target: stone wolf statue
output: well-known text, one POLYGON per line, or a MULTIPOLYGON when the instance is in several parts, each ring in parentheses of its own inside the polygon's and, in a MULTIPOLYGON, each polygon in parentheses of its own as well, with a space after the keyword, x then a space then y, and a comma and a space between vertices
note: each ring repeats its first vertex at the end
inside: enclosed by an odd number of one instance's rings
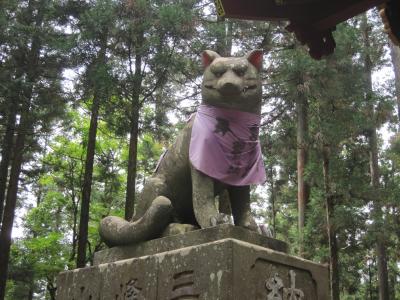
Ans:
POLYGON ((215 52, 207 50, 202 53, 204 72, 202 87, 202 102, 197 111, 177 138, 176 142, 170 147, 160 161, 155 173, 146 182, 137 204, 134 216, 130 222, 120 218, 111 216, 104 218, 101 222, 99 231, 102 238, 109 246, 137 243, 159 237, 171 223, 190 224, 197 227, 206 228, 227 222, 216 205, 215 197, 229 199, 230 209, 235 225, 257 231, 258 227, 252 216, 250 208, 250 184, 257 184, 265 182, 265 173, 258 136, 259 132, 262 90, 259 74, 262 66, 262 50, 255 50, 242 57, 222 57, 215 52))

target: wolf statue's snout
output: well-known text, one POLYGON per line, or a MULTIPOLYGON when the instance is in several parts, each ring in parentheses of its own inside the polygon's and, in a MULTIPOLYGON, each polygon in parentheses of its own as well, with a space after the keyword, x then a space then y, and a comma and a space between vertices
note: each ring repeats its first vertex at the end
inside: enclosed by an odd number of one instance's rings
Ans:
POLYGON ((236 95, 240 93, 242 89, 241 89, 240 85, 236 84, 232 82, 225 82, 220 86, 218 90, 223 95, 236 95))

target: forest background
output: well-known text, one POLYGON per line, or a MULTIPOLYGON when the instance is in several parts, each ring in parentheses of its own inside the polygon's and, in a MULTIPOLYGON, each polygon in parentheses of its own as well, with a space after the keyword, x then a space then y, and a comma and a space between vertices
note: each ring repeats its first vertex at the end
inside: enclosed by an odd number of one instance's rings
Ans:
POLYGON ((400 299, 400 93, 400 49, 389 42, 376 11, 372 10, 339 25, 334 33, 337 45, 334 55, 318 61, 310 59, 306 47, 301 45, 286 31, 284 22, 249 22, 217 18, 213 2, 186 0, 2 0, 0 4, 0 175, 0 299, 55 299, 55 277, 60 271, 92 264, 93 252, 106 247, 99 239, 97 230, 100 218, 110 214, 131 217, 139 190, 152 172, 161 153, 167 148, 201 100, 200 89, 202 70, 199 57, 203 50, 210 49, 225 55, 242 55, 253 49, 264 49, 263 94, 263 120, 260 134, 268 180, 265 185, 252 190, 253 207, 259 221, 268 223, 275 237, 289 243, 290 253, 331 266, 332 299, 400 299))

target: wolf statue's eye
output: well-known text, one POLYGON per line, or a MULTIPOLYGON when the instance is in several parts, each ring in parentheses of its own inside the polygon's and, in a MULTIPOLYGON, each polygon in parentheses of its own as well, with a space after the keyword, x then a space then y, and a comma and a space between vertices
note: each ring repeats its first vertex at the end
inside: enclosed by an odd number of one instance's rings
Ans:
POLYGON ((247 65, 237 65, 233 67, 233 70, 237 76, 241 77, 245 75, 247 69, 247 65))
POLYGON ((237 76, 242 77, 245 73, 245 71, 241 70, 235 70, 235 74, 236 72, 237 76))
POLYGON ((211 66, 211 71, 216 77, 220 77, 227 71, 227 67, 224 65, 220 64, 216 64, 216 65, 211 66))
POLYGON ((212 73, 217 77, 220 77, 226 72, 216 71, 212 73))

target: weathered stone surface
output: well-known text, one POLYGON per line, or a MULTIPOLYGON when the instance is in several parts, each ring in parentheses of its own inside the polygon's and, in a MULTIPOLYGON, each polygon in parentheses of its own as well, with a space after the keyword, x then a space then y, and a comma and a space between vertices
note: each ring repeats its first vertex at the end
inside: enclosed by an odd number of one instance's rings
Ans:
MULTIPOLYGON (((253 151, 249 151, 249 146, 258 142, 258 125, 256 121, 249 127, 242 124, 247 136, 240 137, 236 135, 230 126, 236 121, 240 124, 237 118, 231 121, 223 120, 227 126, 224 130, 233 131, 225 136, 226 131, 220 132, 216 123, 215 131, 225 137, 224 145, 232 148, 220 161, 229 161, 226 172, 222 169, 215 173, 225 172, 238 175, 237 184, 221 179, 213 173, 201 172, 193 166, 190 160, 189 149, 192 140, 193 119, 183 129, 175 141, 163 156, 154 174, 146 180, 142 191, 135 208, 135 213, 131 222, 118 217, 107 216, 100 223, 99 232, 104 242, 109 246, 137 244, 141 242, 160 237, 167 226, 172 222, 192 225, 207 228, 223 223, 224 219, 220 212, 232 214, 235 225, 240 226, 257 231, 258 227, 251 213, 250 202, 250 187, 246 184, 259 182, 259 180, 242 181, 238 179, 247 176, 249 172, 265 172, 259 165, 247 165, 249 159, 244 159, 246 153, 252 153, 257 159, 259 146, 253 147, 253 151), (221 205, 223 211, 219 211, 215 202, 215 197, 225 193, 224 200, 229 202, 230 210, 225 204, 221 205), (232 156, 240 160, 234 163, 232 156), (229 140, 228 136, 235 136, 235 139, 229 140)), ((255 50, 242 57, 222 57, 214 51, 205 50, 202 56, 204 71, 202 90, 202 104, 218 109, 227 109, 236 112, 248 113, 260 117, 262 98, 262 82, 260 76, 260 70, 262 66, 262 50, 255 50)), ((219 152, 208 155, 214 158, 219 152)), ((207 134, 206 131, 198 131, 202 134, 207 134)), ((221 119, 213 115, 214 120, 221 119)), ((208 158, 202 160, 208 162, 208 158)))
POLYGON ((102 278, 99 274, 99 269, 95 267, 87 267, 89 268, 78 269, 71 271, 62 272, 57 279, 57 299, 66 299, 70 300, 87 299, 100 299, 100 293, 102 285, 102 278))
POLYGON ((97 252, 94 257, 94 265, 113 262, 124 259, 139 257, 145 255, 150 255, 163 252, 201 244, 228 238, 233 238, 260 246, 273 249, 277 251, 287 252, 287 244, 281 241, 261 235, 255 232, 246 229, 242 227, 225 224, 214 227, 187 232, 183 235, 175 235, 153 240, 146 242, 129 246, 121 246, 108 249, 97 252))
POLYGON ((130 259, 62 273, 58 279, 57 300, 100 299, 108 299, 175 300, 182 299, 233 300, 253 299, 278 300, 329 300, 328 269, 324 266, 276 251, 231 238, 227 238, 209 243, 192 246, 148 256, 130 259))
POLYGON ((172 223, 167 226, 167 228, 163 231, 162 236, 163 237, 165 237, 180 234, 184 234, 191 231, 197 230, 200 228, 199 227, 189 224, 172 223))
POLYGON ((301 258, 282 254, 275 251, 240 241, 233 242, 233 268, 235 271, 233 281, 238 283, 234 285, 234 294, 240 299, 270 299, 265 297, 266 291, 273 292, 266 287, 269 280, 273 281, 275 276, 282 280, 282 298, 270 298, 275 300, 282 299, 329 299, 328 295, 329 291, 329 277, 328 268, 301 258), (292 287, 301 290, 305 297, 287 298, 283 297, 284 290, 292 287))
POLYGON ((158 278, 160 278, 158 286, 158 295, 160 295, 160 299, 218 299, 224 300, 233 299, 230 286, 232 282, 232 243, 227 240, 223 240, 215 242, 168 252, 162 255, 157 255, 159 265, 158 278))
POLYGON ((124 260, 114 263, 99 265, 99 272, 103 280, 102 290, 100 299, 138 299, 142 300, 153 299, 157 299, 157 259, 153 256, 146 256, 141 258, 128 260, 124 260))

